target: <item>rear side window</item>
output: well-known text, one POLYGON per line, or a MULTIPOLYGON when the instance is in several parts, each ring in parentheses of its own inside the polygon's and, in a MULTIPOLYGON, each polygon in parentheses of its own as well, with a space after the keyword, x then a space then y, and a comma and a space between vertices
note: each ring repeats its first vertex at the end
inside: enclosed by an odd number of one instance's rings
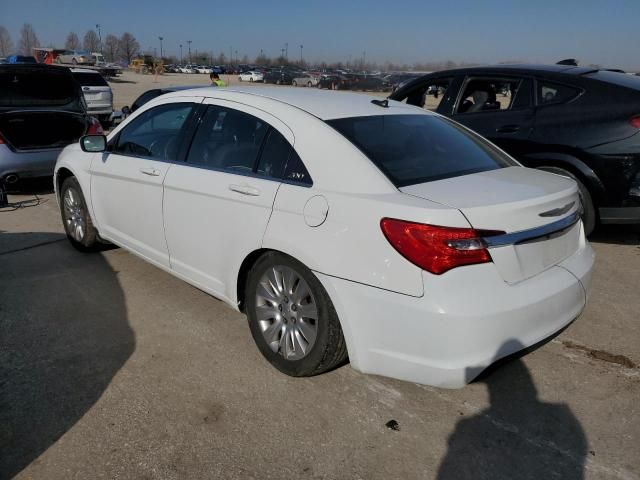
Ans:
POLYGON ((539 80, 537 83, 538 87, 537 96, 539 105, 553 104, 560 103, 564 103, 576 97, 580 92, 580 90, 576 88, 557 83, 539 80))
POLYGON ((100 74, 96 73, 74 73, 73 75, 76 80, 82 86, 108 86, 108 84, 105 80, 100 74))
POLYGON ((312 180, 304 164, 291 145, 278 131, 272 128, 269 133, 261 153, 257 168, 255 173, 268 177, 306 185, 312 185, 312 180))
POLYGON ((378 115, 380 116, 357 117, 332 120, 327 122, 353 143, 398 187, 491 170, 517 165, 518 164, 479 136, 469 132, 454 122, 440 117, 429 115, 378 115))

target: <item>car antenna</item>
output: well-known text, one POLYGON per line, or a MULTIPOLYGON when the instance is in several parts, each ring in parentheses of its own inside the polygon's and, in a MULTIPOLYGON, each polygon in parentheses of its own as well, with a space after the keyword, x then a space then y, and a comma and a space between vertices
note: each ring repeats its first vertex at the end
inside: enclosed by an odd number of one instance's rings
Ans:
POLYGON ((373 99, 375 100, 371 100, 371 103, 384 108, 389 108, 389 104, 388 99, 381 100, 373 99))

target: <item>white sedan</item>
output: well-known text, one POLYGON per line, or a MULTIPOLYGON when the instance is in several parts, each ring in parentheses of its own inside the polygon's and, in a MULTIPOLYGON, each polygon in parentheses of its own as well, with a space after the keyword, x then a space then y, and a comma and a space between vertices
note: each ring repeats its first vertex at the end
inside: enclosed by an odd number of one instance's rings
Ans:
POLYGON ((359 371, 445 387, 462 387, 494 361, 547 338, 573 321, 585 306, 595 256, 583 233, 576 182, 558 175, 524 168, 494 145, 450 120, 408 105, 357 94, 334 95, 330 92, 262 87, 249 89, 203 88, 166 94, 142 106, 107 137, 93 134, 66 148, 58 159, 54 181, 69 242, 81 250, 94 250, 100 240, 114 243, 247 314, 254 341, 266 359, 286 375, 308 376, 324 372, 347 360, 359 371))
POLYGON ((264 77, 263 73, 254 71, 248 71, 240 74, 238 78, 240 82, 241 81, 258 82, 263 82, 264 78, 264 77))

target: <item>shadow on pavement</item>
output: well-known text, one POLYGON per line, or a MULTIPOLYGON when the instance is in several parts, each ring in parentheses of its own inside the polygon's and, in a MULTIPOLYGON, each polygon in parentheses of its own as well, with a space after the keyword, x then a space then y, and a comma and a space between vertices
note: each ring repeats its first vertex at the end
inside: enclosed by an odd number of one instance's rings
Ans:
POLYGON ((44 452, 72 427, 99 399, 115 375, 135 350, 135 337, 128 323, 124 296, 115 273, 101 254, 83 254, 74 250, 61 234, 33 233, 34 240, 25 239, 25 234, 0 233, 5 250, 0 255, 0 479, 12 478, 44 452), (34 247, 22 248, 25 240, 34 247))
POLYGON ((620 225, 609 224, 598 226, 594 232, 589 236, 589 241, 593 243, 604 243, 626 245, 640 245, 640 225, 620 225))
MULTIPOLYGON (((490 397, 490 406, 474 416, 460 420, 448 440, 448 451, 439 468, 437 479, 442 480, 489 479, 493 480, 512 479, 545 479, 556 478, 566 480, 583 479, 588 445, 586 437, 579 422, 566 404, 541 402, 537 397, 537 391, 529 372, 520 357, 499 365, 480 377, 479 381, 486 383, 490 397)), ((512 351, 519 346, 510 341, 500 351, 512 351)))

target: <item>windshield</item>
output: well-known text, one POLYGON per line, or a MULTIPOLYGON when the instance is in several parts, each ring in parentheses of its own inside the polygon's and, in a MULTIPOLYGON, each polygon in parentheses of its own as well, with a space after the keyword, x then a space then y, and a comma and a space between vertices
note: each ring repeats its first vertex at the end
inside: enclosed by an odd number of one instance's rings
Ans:
POLYGON ((469 132, 454 122, 437 116, 427 115, 380 115, 374 116, 344 118, 326 122, 337 130, 360 149, 398 188, 409 185, 518 165, 516 162, 479 136, 469 132))

